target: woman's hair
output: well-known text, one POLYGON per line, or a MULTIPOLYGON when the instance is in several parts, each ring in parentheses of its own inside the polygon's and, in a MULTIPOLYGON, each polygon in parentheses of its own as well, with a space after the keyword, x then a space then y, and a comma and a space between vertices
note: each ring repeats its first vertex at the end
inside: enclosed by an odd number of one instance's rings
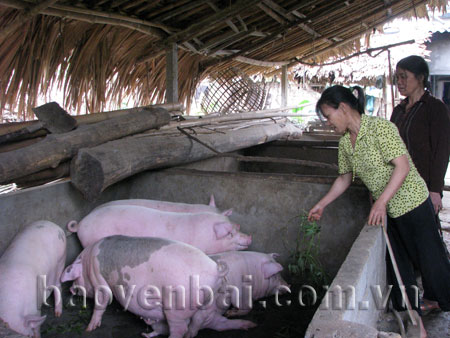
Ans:
POLYGON ((344 103, 348 104, 351 108, 357 111, 361 114, 364 114, 365 103, 365 99, 364 92, 362 88, 358 86, 353 87, 350 89, 346 87, 338 85, 336 85, 326 89, 322 94, 316 105, 316 112, 319 117, 322 121, 326 120, 322 113, 321 106, 325 104, 335 109, 337 109, 340 103, 344 103), (357 92, 357 98, 352 92, 356 90, 357 92))
POLYGON ((396 67, 401 69, 406 70, 414 74, 414 75, 418 81, 421 74, 423 77, 423 84, 424 88, 430 88, 430 84, 428 80, 429 74, 429 69, 428 65, 425 60, 421 57, 416 55, 412 55, 402 59, 397 63, 396 67))

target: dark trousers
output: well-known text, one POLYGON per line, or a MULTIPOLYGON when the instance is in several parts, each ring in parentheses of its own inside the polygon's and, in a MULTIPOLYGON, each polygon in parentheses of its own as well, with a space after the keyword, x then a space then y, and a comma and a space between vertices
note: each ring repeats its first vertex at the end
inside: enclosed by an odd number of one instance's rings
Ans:
MULTIPOLYGON (((437 301, 443 311, 450 311, 450 263, 445 252, 439 232, 430 197, 424 203, 406 214, 396 218, 388 218, 387 232, 394 254, 408 297, 413 308, 420 314, 420 309, 416 295, 417 285, 414 270, 415 266, 421 274, 424 291, 424 295, 427 299, 437 301)), ((403 305, 401 292, 395 274, 388 251, 386 255, 388 284, 393 286, 391 293, 391 298, 394 309, 398 311, 407 310, 403 305)))

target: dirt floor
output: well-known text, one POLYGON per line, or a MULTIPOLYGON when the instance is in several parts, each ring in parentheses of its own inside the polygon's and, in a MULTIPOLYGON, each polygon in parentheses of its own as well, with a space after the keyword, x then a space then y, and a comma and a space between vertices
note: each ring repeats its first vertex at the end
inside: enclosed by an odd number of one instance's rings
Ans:
MULTIPOLYGON (((84 331, 88 324, 92 313, 91 303, 88 299, 88 308, 83 309, 81 305, 81 297, 74 298, 75 306, 67 306, 71 296, 67 295, 64 299, 63 317, 56 318, 53 313, 53 308, 49 307, 43 308, 43 314, 47 314, 47 319, 41 328, 42 338, 84 337, 89 338, 117 338, 140 337, 142 332, 151 332, 151 328, 146 325, 141 319, 129 312, 123 310, 117 302, 113 302, 107 309, 103 317, 101 326, 92 332, 88 333, 84 331)), ((280 303, 285 304, 288 299, 292 300, 291 306, 277 306, 273 297, 255 302, 253 310, 247 315, 239 318, 254 321, 258 326, 247 331, 239 330, 234 330, 219 332, 207 329, 201 330, 196 337, 203 338, 234 338, 265 337, 278 338, 303 337, 307 327, 320 301, 319 299, 316 306, 300 306, 294 297, 298 292, 292 287, 292 294, 280 296, 280 303), (266 308, 263 308, 260 301, 266 301, 266 308)))
MULTIPOLYGON (((432 312, 427 315, 423 317, 424 326, 428 334, 428 338, 450 338, 450 312, 432 312)), ((450 192, 444 192, 443 205, 443 209, 440 213, 441 224, 443 236, 443 238, 448 250, 450 251, 450 192)))

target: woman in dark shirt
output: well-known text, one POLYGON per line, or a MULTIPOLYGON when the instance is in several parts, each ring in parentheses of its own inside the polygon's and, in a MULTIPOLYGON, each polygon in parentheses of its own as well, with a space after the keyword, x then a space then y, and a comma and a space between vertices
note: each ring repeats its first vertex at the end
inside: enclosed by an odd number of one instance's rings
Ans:
POLYGON ((450 152, 450 120, 448 108, 442 101, 432 96, 428 90, 428 78, 429 74, 428 65, 422 57, 413 55, 400 60, 397 65, 396 76, 398 89, 401 95, 406 97, 394 110, 390 121, 396 124, 417 169, 427 184, 436 214, 442 207, 442 199, 441 199, 450 152))
MULTIPOLYGON (((428 90, 429 86, 429 69, 425 60, 421 56, 411 55, 397 62, 396 71, 397 86, 401 95, 407 97, 396 106, 391 117, 391 121, 396 124, 418 171, 426 183, 438 222, 438 214, 442 207, 442 195, 445 176, 449 160, 450 150, 450 113, 447 106, 440 100, 432 96, 428 90)), ((424 302, 423 309, 438 307, 436 303, 427 299, 429 295, 424 295, 424 302)))

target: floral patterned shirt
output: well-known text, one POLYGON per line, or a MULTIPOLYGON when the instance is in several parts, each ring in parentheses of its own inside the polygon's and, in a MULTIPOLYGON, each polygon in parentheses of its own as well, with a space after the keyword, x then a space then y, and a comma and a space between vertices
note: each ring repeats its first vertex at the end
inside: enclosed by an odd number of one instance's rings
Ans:
POLYGON ((400 188, 387 204, 387 212, 390 217, 395 218, 403 215, 412 210, 424 202, 428 197, 429 193, 425 182, 421 177, 413 163, 404 143, 399 134, 397 127, 392 123, 384 119, 377 117, 361 115, 361 124, 354 149, 350 140, 350 133, 346 132, 339 141, 339 151, 338 156, 339 170, 339 174, 343 174, 353 172, 353 179, 357 176, 362 180, 372 194, 374 199, 378 199, 384 190, 390 179, 394 169, 391 160, 406 154, 410 165, 410 170, 405 180, 400 188))

